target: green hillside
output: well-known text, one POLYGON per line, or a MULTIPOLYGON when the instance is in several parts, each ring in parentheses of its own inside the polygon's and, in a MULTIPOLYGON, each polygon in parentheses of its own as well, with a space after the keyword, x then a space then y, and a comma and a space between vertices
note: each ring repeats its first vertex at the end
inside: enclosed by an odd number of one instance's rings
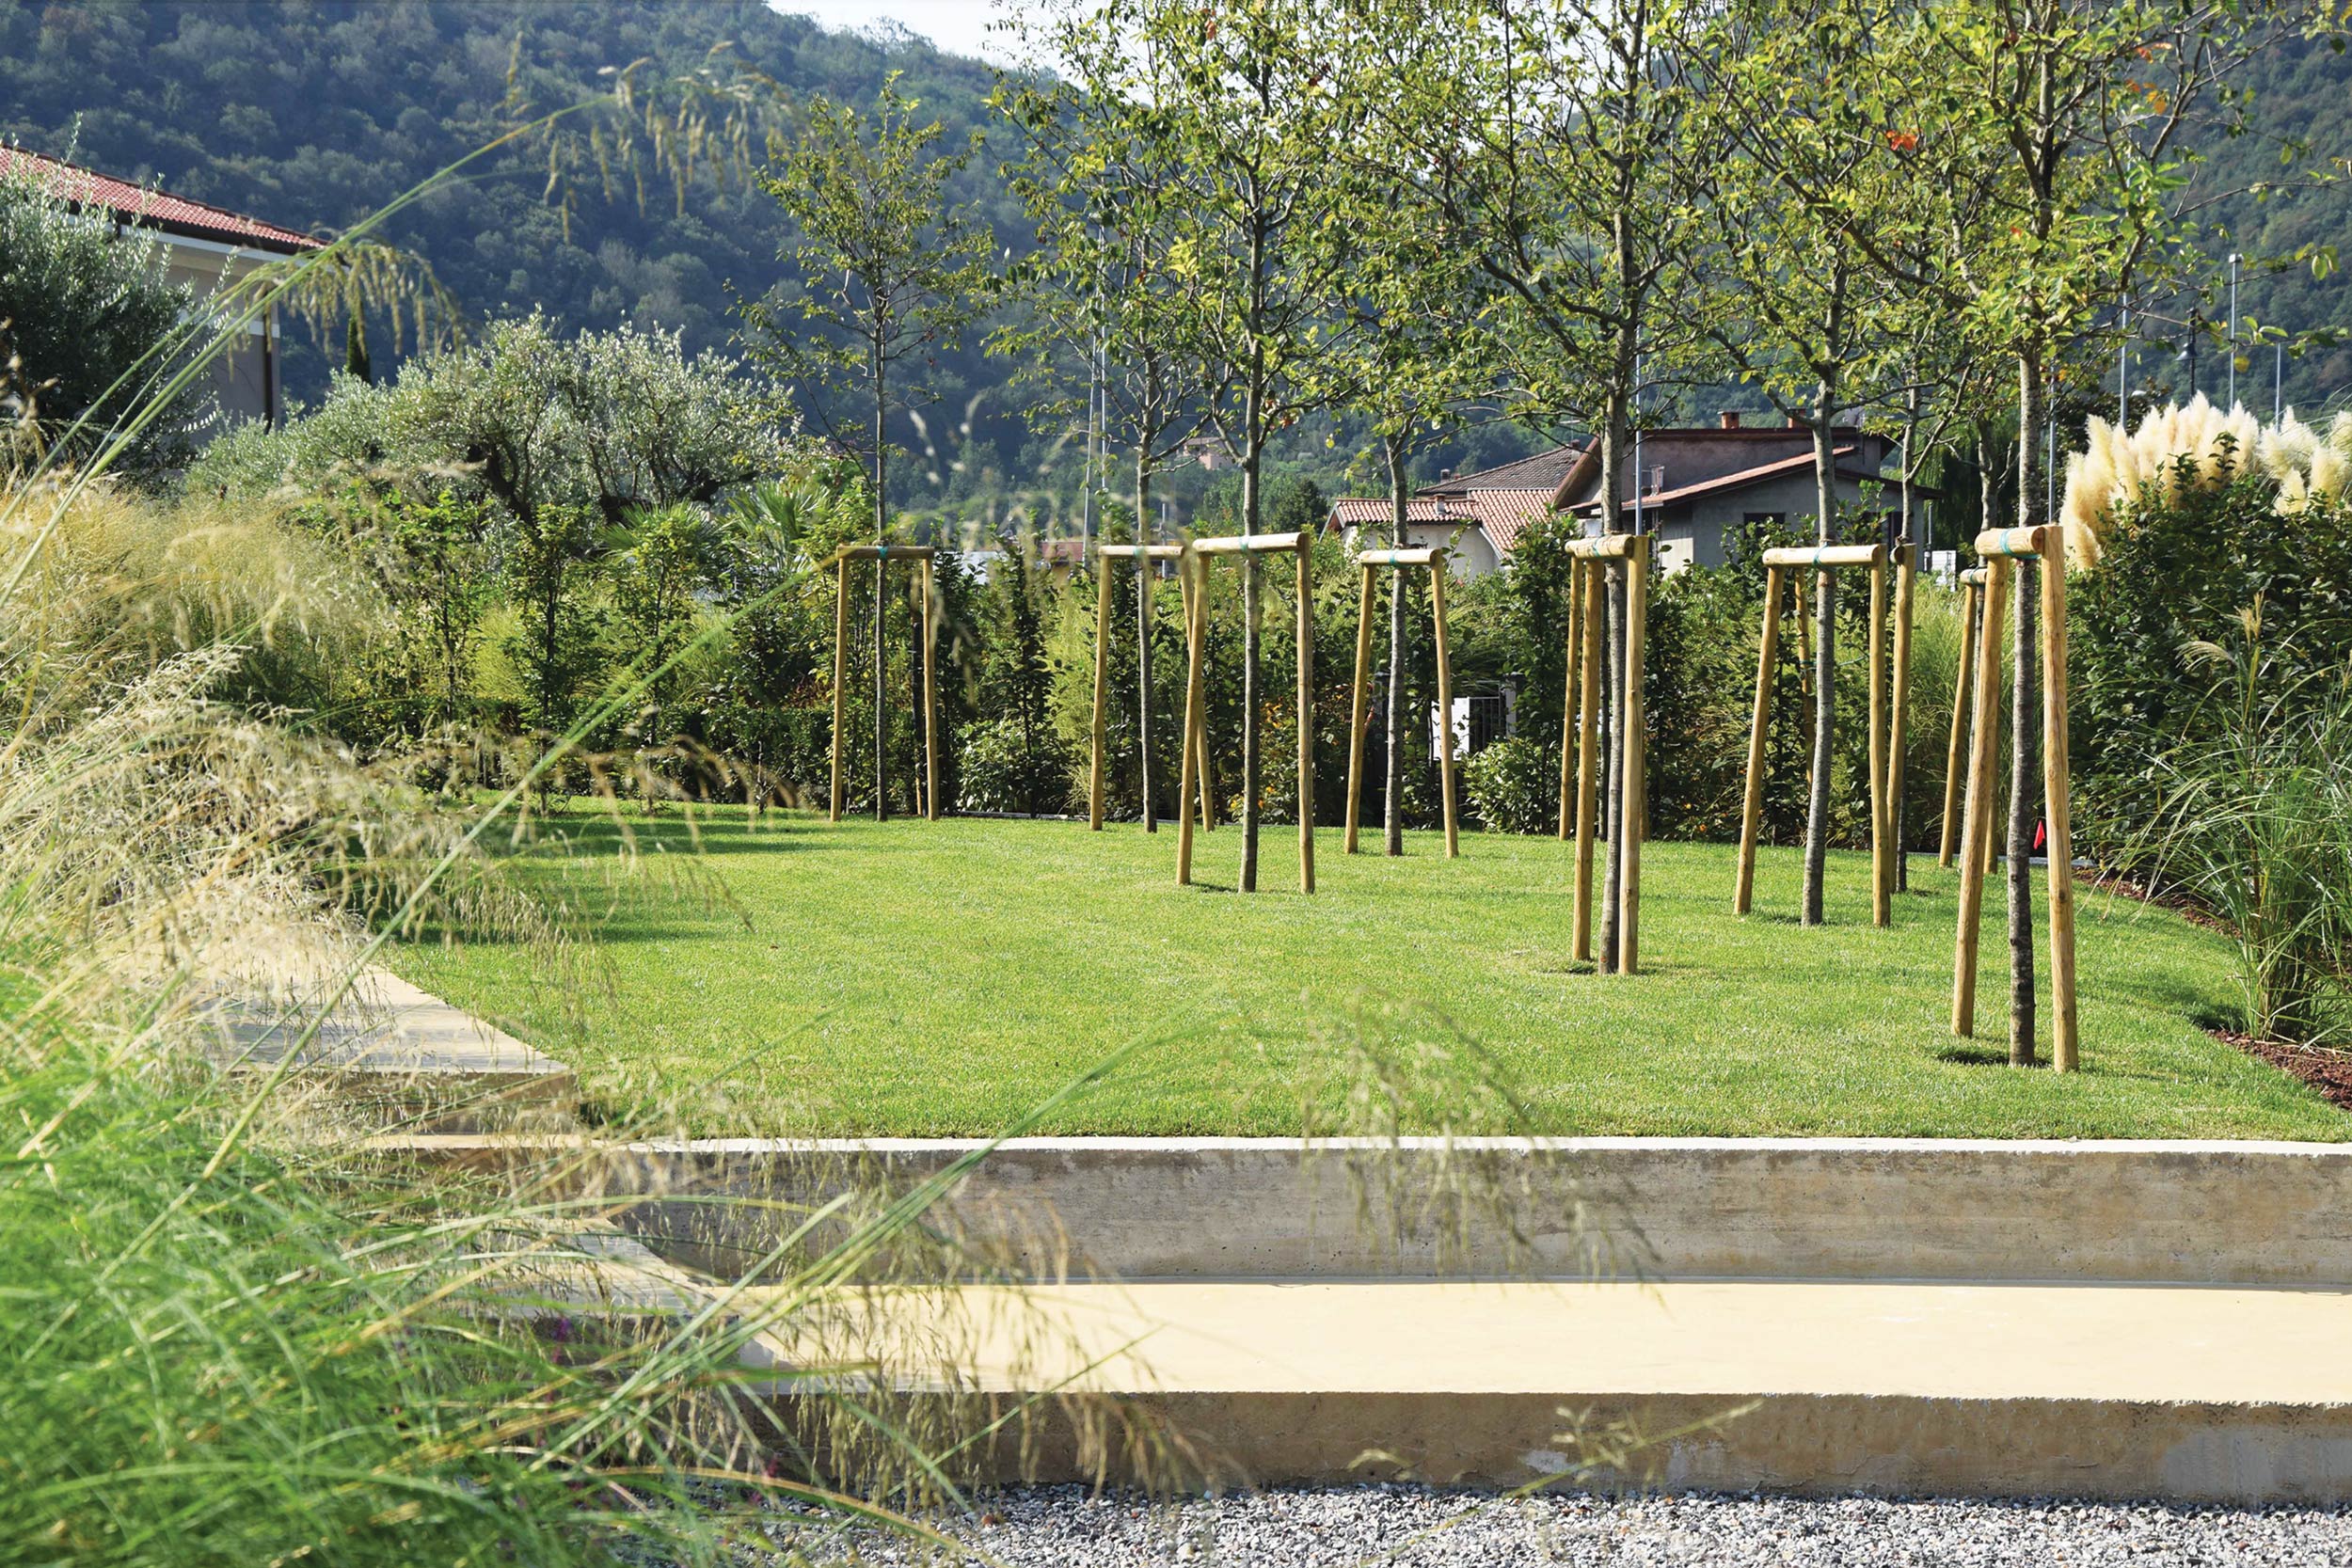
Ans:
MULTIPOLYGON (((2316 347, 2285 361, 2284 400, 2308 415, 2323 407, 2352 405, 2352 287, 2342 271, 2322 280, 2306 265, 2268 271, 2264 261, 2290 257, 2306 245, 2336 245, 2345 266, 2352 266, 2352 52, 2320 40, 2284 46, 2250 60, 2238 84, 2249 93, 2241 134, 2206 135, 2199 183, 2217 192, 2246 193, 2267 182, 2270 193, 2229 196, 2207 214, 2206 248, 2217 258, 2236 249, 2251 261, 2241 282, 2239 314, 2298 333, 2332 326, 2348 341, 2331 347, 2316 347), (2298 157, 2287 164, 2281 155, 2299 141, 2298 157)), ((2256 351, 2239 375, 2239 397, 2266 416, 2269 410, 2275 364, 2268 351, 2256 351)), ((2200 383, 2216 399, 2224 391, 2225 362, 2217 354, 2201 361, 2200 383)), ((2227 319, 2227 295, 2217 291, 2205 304, 2215 319, 2227 319)))
MULTIPOLYGON (((907 36, 833 33, 754 0, 592 3, 581 0, 81 0, 81 4, 0 6, 0 138, 297 226, 330 230, 354 222, 498 132, 511 65, 525 98, 546 109, 596 91, 599 71, 647 58, 660 75, 694 69, 722 44, 792 93, 865 99, 895 70, 957 138, 986 125, 993 69, 907 36)), ((757 293, 783 280, 781 219, 771 202, 750 191, 700 188, 679 208, 665 189, 606 200, 593 179, 577 184, 571 219, 545 198, 545 156, 520 150, 396 218, 387 237, 424 256, 470 318, 540 309, 572 327, 654 326, 681 330, 690 349, 727 345, 733 290, 757 293)), ((2266 179, 2293 184, 2352 152, 2352 56, 2312 42, 2253 61, 2240 83, 2252 93, 2251 132, 2208 135, 2202 183, 2221 191, 2266 179), (2279 158, 2283 136, 2307 138, 2312 154, 2287 169, 2279 158)), ((2265 256, 2352 238, 2352 183, 2220 201, 2208 212, 2210 248, 2265 256)), ((1053 442, 1027 428, 1006 368, 969 344, 945 357, 933 379, 952 409, 981 393, 975 431, 987 460, 965 469, 1032 477, 1053 442)), ((2352 326, 2352 298, 2342 275, 2320 281, 2300 270, 2248 278, 2241 311, 2296 329, 2352 326)), ((2285 396, 2307 412, 2352 399, 2352 343, 2288 361, 2285 396)), ((986 155, 962 174, 958 194, 989 215, 1003 245, 1023 246, 1029 231, 986 155)), ((1493 427, 1422 457, 1425 469, 1475 467, 1528 451, 1528 436, 1493 427)), ((343 348, 294 339, 287 383, 295 397, 315 396, 343 348)), ((1327 448, 1320 426, 1293 436, 1296 467, 1336 486, 1347 439, 1327 448)), ((2184 379, 2164 345, 2142 352, 2143 385, 2184 379)), ((2241 393, 2266 407, 2271 368, 2266 355, 2241 376, 2241 393)), ((2200 381, 2217 395, 2222 360, 2209 351, 2200 360, 2200 381)), ((372 348, 380 370, 394 351, 380 324, 372 348)))
MULTIPOLYGON (((993 68, 914 41, 829 32, 752 0, 675 5, 580 3, 120 3, 0 7, 0 138, 298 227, 329 231, 353 223, 498 133, 512 61, 524 97, 547 110, 597 91, 599 71, 648 57, 660 75, 694 68, 722 43, 793 93, 866 100, 893 69, 958 138, 984 121, 993 68)), ((778 282, 784 223, 771 201, 751 190, 697 188, 679 210, 666 185, 649 192, 644 211, 628 191, 608 202, 593 178, 577 183, 568 234, 560 206, 545 200, 546 155, 520 150, 395 218, 386 237, 425 257, 471 318, 541 309, 574 327, 654 326, 683 331, 689 349, 727 345, 732 289, 755 294, 778 282)), ((978 202, 1009 243, 1023 237, 1017 210, 984 160, 963 175, 961 197, 978 202)), ((295 339, 287 381, 295 397, 314 396, 343 351, 295 339)), ((957 400, 1004 376, 971 345, 943 365, 942 388, 957 400)), ((1013 461, 1027 433, 1003 417, 987 429, 1013 461)), ((379 369, 393 350, 380 325, 372 347, 379 369)))

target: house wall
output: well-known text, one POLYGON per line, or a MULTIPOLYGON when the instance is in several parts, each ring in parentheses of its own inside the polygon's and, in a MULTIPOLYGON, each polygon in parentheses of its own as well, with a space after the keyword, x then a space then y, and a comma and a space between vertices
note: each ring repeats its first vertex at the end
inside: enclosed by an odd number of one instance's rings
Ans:
MULTIPOLYGON (((1787 475, 1729 493, 1704 497, 1669 506, 1648 525, 1660 540, 1661 569, 1667 575, 1692 565, 1721 566, 1726 559, 1726 540, 1735 538, 1750 515, 1778 513, 1792 520, 1812 518, 1816 511, 1815 478, 1809 471, 1787 475)), ((1841 477, 1836 483, 1840 504, 1858 505, 1862 499, 1860 483, 1841 477)))
MULTIPOLYGON (((1500 569, 1500 561, 1488 538, 1474 524, 1450 521, 1407 524, 1407 547, 1444 547, 1452 552, 1453 576, 1459 580, 1481 577, 1500 569)), ((1359 540, 1360 529, 1349 528, 1343 533, 1351 549, 1361 547, 1386 547, 1387 531, 1385 527, 1375 530, 1373 537, 1376 544, 1359 540)))
MULTIPOLYGON (((242 334, 211 367, 208 380, 229 425, 258 420, 275 423, 279 416, 277 356, 277 313, 274 307, 246 325, 242 334)), ((192 237, 166 234, 157 236, 163 241, 166 277, 170 283, 187 286, 200 302, 247 277, 262 259, 255 253, 192 237)))

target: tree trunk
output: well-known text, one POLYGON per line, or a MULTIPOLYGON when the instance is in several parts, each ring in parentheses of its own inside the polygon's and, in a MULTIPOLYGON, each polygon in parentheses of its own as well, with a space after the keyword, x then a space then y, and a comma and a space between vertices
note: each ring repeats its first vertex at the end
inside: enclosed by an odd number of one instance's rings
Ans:
MULTIPOLYGON (((1602 896, 1596 966, 1602 974, 1617 973, 1625 831, 1622 759, 1626 741, 1623 681, 1626 665, 1626 578, 1620 563, 1613 562, 1606 566, 1606 639, 1603 689, 1607 754, 1602 828, 1607 848, 1602 879, 1602 896)), ((1630 399, 1633 377, 1632 333, 1629 326, 1619 332, 1618 372, 1607 395, 1601 432, 1597 498, 1603 533, 1624 532, 1622 504, 1630 399)))
MULTIPOLYGON (((2040 722, 2036 643, 2039 567, 2020 560, 2016 576, 2011 704, 2012 766, 2007 847, 2008 932, 2010 959, 2010 1064, 2031 1066, 2036 1061, 2035 970, 2032 905, 2031 854, 2041 792, 2038 776, 2040 722)), ((2030 353, 2020 356, 2020 414, 2017 517, 2021 527, 2034 528, 2044 521, 2036 450, 2045 407, 2040 356, 2030 353)))
MULTIPOLYGON (((1384 808, 1384 846, 1387 855, 1402 856, 1402 792, 1405 735, 1404 673, 1405 669, 1405 614, 1403 584, 1400 575, 1391 573, 1389 607, 1389 674, 1386 700, 1386 742, 1384 808)), ((1392 544, 1400 549, 1407 545, 1408 488, 1402 437, 1392 436, 1383 440, 1391 488, 1392 544)))
MULTIPOLYGON (((1255 536, 1261 519, 1263 451, 1264 446, 1265 350, 1262 333, 1266 289, 1269 216, 1262 209, 1251 214, 1248 266, 1249 354, 1245 391, 1242 530, 1244 537, 1255 536)), ((1244 606, 1243 670, 1242 892, 1255 892, 1257 879, 1262 782, 1260 695, 1262 626, 1261 578, 1256 555, 1246 551, 1242 557, 1244 606)))
MULTIPOLYGON (((1917 546, 1914 534, 1914 447, 1918 420, 1918 391, 1915 383, 1906 392, 1906 422, 1899 467, 1899 509, 1897 538, 1891 543, 1917 546)), ((1899 759, 1893 767, 1893 780, 1904 782, 1905 787, 1894 793, 1890 805, 1894 841, 1894 885, 1897 892, 1908 891, 1908 854, 1904 803, 1909 771, 1899 759)), ((1923 550, 1915 564, 1925 566, 1923 550)), ((1907 743, 1908 736, 1899 738, 1907 743)))
MULTIPOLYGON (((1152 766, 1152 578, 1157 564, 1147 554, 1138 556, 1136 586, 1138 647, 1138 752, 1142 820, 1147 832, 1156 832, 1157 817, 1152 766)), ((1148 546, 1152 541, 1150 521, 1151 492, 1150 436, 1139 439, 1136 450, 1135 486, 1137 544, 1148 546)), ((1143 430, 1149 431, 1149 398, 1143 430)))
MULTIPOLYGON (((886 790, 885 655, 886 559, 877 557, 875 564, 875 592, 873 639, 874 811, 877 822, 886 819, 888 807, 886 790)), ((878 353, 872 361, 875 394, 873 431, 873 499, 876 543, 884 544, 887 530, 885 419, 885 372, 878 353)))
MULTIPOLYGON (((1242 822, 1243 837, 1240 888, 1245 893, 1256 890, 1261 813, 1262 768, 1260 705, 1262 593, 1256 554, 1245 552, 1242 557, 1244 609, 1242 761, 1242 822)), ((1262 505, 1259 436, 1262 392, 1254 373, 1247 396, 1242 524, 1244 537, 1255 536, 1262 505)))
MULTIPOLYGON (((1814 731, 1807 811, 1801 925, 1819 926, 1824 921, 1824 889, 1835 736, 1836 576, 1825 568, 1816 572, 1815 682, 1814 731)), ((1818 383, 1813 436, 1817 513, 1817 545, 1835 544, 1836 526, 1834 437, 1836 386, 1826 374, 1818 383)))

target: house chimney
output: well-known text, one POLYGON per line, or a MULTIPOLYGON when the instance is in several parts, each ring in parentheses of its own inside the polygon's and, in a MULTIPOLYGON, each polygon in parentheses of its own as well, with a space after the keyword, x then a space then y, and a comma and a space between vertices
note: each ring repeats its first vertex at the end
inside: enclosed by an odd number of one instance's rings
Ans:
POLYGON ((1793 429, 1806 428, 1804 420, 1799 416, 1793 413, 1787 416, 1787 428, 1793 429))
POLYGON ((1440 471, 1439 482, 1451 481, 1454 476, 1454 470, 1451 468, 1445 468, 1440 471))
POLYGON ((1738 410, 1724 410, 1719 415, 1720 428, 1724 430, 1737 430, 1740 428, 1741 416, 1738 410))

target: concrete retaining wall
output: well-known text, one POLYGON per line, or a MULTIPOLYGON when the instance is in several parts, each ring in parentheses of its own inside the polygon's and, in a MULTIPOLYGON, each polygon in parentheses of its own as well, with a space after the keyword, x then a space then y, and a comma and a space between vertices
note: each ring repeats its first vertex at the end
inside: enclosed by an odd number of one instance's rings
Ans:
MULTIPOLYGON (((2343 1406, 2251 1406, 2047 1399, 1969 1401, 1885 1395, 1637 1396, 1603 1393, 1465 1397, 1444 1393, 1194 1393, 1139 1395, 1121 1405, 1130 1421, 1161 1421, 1195 1459, 1178 1485, 1327 1484, 1396 1478, 1488 1487, 1531 1486, 1560 1477, 1580 1489, 1847 1496, 2037 1497, 2340 1507, 2352 1499, 2352 1410, 2343 1406), (1565 1427, 1565 1411, 1581 1421, 1583 1445, 1565 1427)), ((991 1467, 996 1479, 1095 1483, 1104 1457, 1050 1422, 1019 1463, 1008 1448, 991 1467)), ((1150 1481, 1165 1475, 1112 1455, 1110 1476, 1150 1481)))
MULTIPOLYGON (((2315 1144, 1828 1139, 1645 1139, 1325 1142, 1264 1139, 1026 1139, 992 1149, 934 1212, 939 1227, 1017 1275, 1100 1275, 1136 1280, 1429 1277, 1454 1275, 2069 1281, 2330 1287, 2352 1285, 2352 1147, 2315 1144)), ((946 1169, 978 1147, 962 1141, 897 1140, 809 1144, 714 1140, 638 1146, 599 1158, 594 1179, 615 1192, 662 1196, 631 1211, 628 1227, 660 1252, 724 1275, 767 1252, 800 1205, 851 1183, 898 1190, 946 1169)), ((521 1145, 423 1138, 414 1146, 440 1159, 515 1158, 521 1145)))

